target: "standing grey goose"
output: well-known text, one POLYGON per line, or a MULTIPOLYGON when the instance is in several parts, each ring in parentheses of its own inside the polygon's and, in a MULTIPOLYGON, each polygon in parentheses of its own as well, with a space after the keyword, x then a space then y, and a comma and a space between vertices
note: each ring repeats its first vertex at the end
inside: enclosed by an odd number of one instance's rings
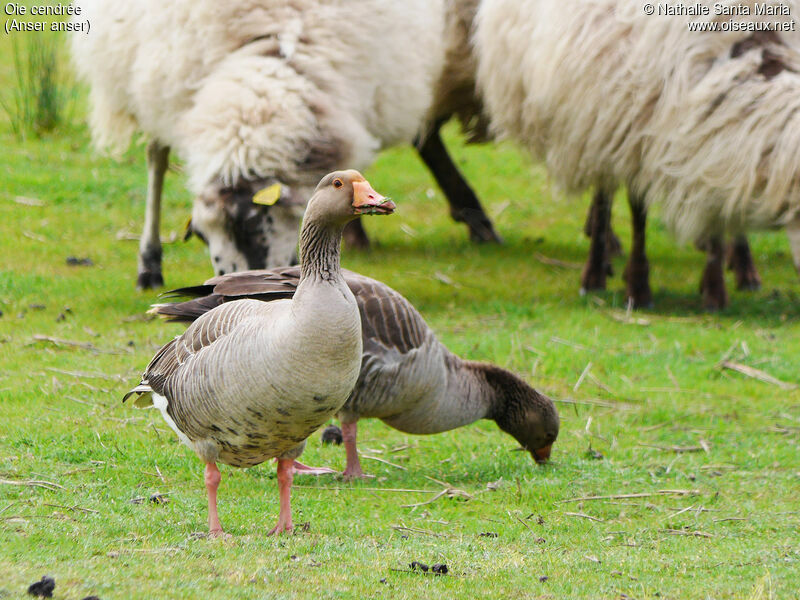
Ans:
POLYGON ((137 393, 136 406, 155 405, 176 433, 204 461, 209 510, 209 535, 222 535, 216 499, 220 477, 217 462, 245 468, 278 457, 279 521, 269 534, 292 529, 290 493, 294 470, 301 466, 293 460, 301 454, 307 437, 341 409, 358 378, 362 349, 361 323, 355 298, 344 280, 340 267, 340 245, 344 225, 361 214, 390 214, 396 206, 376 192, 356 170, 333 172, 322 179, 308 204, 300 234, 300 265, 295 296, 269 303, 248 299, 227 303, 206 312, 187 329, 158 352, 148 366, 140 382, 123 400, 137 393))
MULTIPOLYGON (((397 292, 380 282, 343 269, 344 279, 355 297, 361 314, 363 343, 363 354, 358 382, 344 407, 339 411, 347 459, 345 477, 364 477, 356 447, 356 431, 358 418, 379 418, 395 429, 413 434, 430 434, 450 430, 485 418, 494 420, 502 430, 513 436, 539 463, 547 460, 559 430, 559 418, 552 400, 534 389, 516 375, 495 365, 464 360, 452 353, 443 345, 410 302, 397 292)), ((179 321, 193 321, 215 307, 242 298, 270 301, 293 296, 303 276, 296 266, 282 269, 246 271, 214 277, 201 286, 174 290, 176 296, 197 296, 192 300, 179 303, 155 305, 151 312, 179 321)))

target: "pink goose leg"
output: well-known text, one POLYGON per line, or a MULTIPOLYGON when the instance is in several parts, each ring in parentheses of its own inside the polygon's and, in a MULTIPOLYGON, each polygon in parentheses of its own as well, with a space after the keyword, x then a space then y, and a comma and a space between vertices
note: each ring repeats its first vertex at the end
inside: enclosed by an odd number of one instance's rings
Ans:
POLYGON ((294 465, 295 461, 292 459, 278 459, 277 473, 280 507, 278 521, 275 527, 273 527, 267 535, 272 535, 277 533, 288 532, 293 529, 290 500, 291 494, 291 486, 293 481, 294 465))
POLYGON ((217 505, 217 492, 221 478, 221 473, 214 462, 205 464, 205 482, 208 498, 208 511, 209 533, 209 537, 218 537, 224 535, 218 514, 217 505))
POLYGON ((372 477, 364 473, 361 466, 357 449, 357 422, 351 423, 342 423, 342 433, 346 454, 346 467, 343 476, 346 479, 363 478, 372 477))

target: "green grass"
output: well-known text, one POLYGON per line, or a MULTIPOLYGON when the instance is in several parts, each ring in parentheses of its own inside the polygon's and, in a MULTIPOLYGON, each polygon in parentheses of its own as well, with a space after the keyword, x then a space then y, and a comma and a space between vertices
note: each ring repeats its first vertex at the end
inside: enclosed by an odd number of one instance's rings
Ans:
POLYGON ((56 37, 45 33, 35 33, 24 36, 11 36, 11 47, 15 76, 13 84, 4 89, 0 101, 0 106, 5 112, 12 130, 18 138, 52 131, 71 117, 69 110, 76 94, 76 88, 65 75, 65 68, 59 55, 60 40, 56 37), (18 42, 21 37, 25 42, 18 42))
MULTIPOLYGON (((309 522, 309 530, 278 538, 265 537, 277 516, 276 480, 272 464, 240 471, 224 467, 219 506, 223 525, 236 537, 228 542, 191 538, 207 526, 202 467, 153 411, 137 411, 119 402, 158 347, 183 328, 139 318, 157 295, 134 291, 137 243, 123 238, 141 228, 145 179, 142 145, 116 163, 93 153, 83 125, 18 143, 7 121, 0 124, 0 466, 0 597, 22 598, 27 585, 48 573, 57 579, 56 598, 364 598, 791 598, 800 590, 800 452, 800 391, 769 385, 717 367, 723 355, 789 382, 799 382, 800 292, 783 233, 765 233, 750 237, 765 289, 755 293, 731 292, 731 307, 718 315, 701 312, 697 287, 704 256, 690 247, 678 247, 654 217, 648 237, 656 309, 637 314, 642 324, 622 322, 623 286, 618 276, 610 280, 608 293, 579 297, 579 270, 548 265, 536 256, 581 264, 589 246, 581 231, 588 199, 566 200, 551 192, 545 173, 510 147, 463 147, 452 129, 447 137, 455 156, 486 204, 507 244, 499 248, 469 245, 464 228, 449 221, 444 201, 411 149, 388 151, 367 174, 374 188, 398 200, 398 214, 366 222, 377 247, 369 254, 345 253, 345 266, 381 279, 410 298, 452 351, 514 370, 557 400, 563 427, 550 464, 539 468, 489 421, 428 438, 406 435, 371 420, 360 423, 360 447, 405 469, 364 459, 375 479, 356 483, 298 477, 293 499, 296 523, 309 522), (402 572, 411 561, 448 564, 452 576, 436 577, 402 572), (443 498, 414 508, 404 506, 432 500, 441 487, 444 481, 473 498, 443 498), (650 496, 565 502, 575 497, 654 493, 650 496), (131 503, 157 492, 168 496, 167 504, 131 503), (91 257, 93 267, 68 267, 66 257, 91 257), (80 347, 35 340, 37 335, 92 345, 80 347), (8 484, 32 480, 50 481, 56 489, 8 484), (669 450, 706 444, 709 451, 680 453, 669 450), (591 374, 573 389, 589 362, 591 374), (660 490, 683 490, 684 494, 657 495, 660 490)), ((205 249, 196 240, 165 245, 164 271, 168 288, 196 283, 212 274, 205 249)), ((162 234, 179 236, 192 203, 180 174, 168 174, 162 234)), ((344 467, 343 449, 322 446, 314 435, 303 458, 307 463, 344 467)), ((618 198, 614 227, 628 246, 627 209, 618 198)), ((621 274, 624 257, 613 264, 621 274)))

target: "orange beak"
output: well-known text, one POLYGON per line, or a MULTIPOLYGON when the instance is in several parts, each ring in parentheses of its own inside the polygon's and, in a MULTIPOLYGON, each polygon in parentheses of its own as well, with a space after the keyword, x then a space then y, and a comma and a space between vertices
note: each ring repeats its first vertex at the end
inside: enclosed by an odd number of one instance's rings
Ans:
POLYGON ((546 446, 531 452, 536 462, 541 464, 547 462, 551 454, 552 444, 546 446))
POLYGON ((389 199, 376 192, 366 180, 353 181, 354 199, 352 205, 356 214, 391 214, 396 208, 395 204, 389 199))

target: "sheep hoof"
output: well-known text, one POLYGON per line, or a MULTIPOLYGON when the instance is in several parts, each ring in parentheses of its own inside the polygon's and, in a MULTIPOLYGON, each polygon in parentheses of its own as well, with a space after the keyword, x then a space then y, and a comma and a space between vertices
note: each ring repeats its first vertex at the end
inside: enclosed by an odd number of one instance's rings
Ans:
POLYGON ((746 238, 741 237, 736 239, 733 243, 729 244, 727 251, 727 268, 735 273, 737 291, 758 291, 761 287, 761 280, 757 270, 748 244, 746 238))
POLYGON ((608 264, 595 269, 590 260, 585 266, 582 274, 581 285, 582 292, 597 290, 606 290, 606 277, 610 268, 608 264))
POLYGON ((623 277, 627 284, 626 289, 627 298, 630 305, 635 309, 648 308, 653 308, 652 294, 649 283, 649 263, 646 261, 630 261, 626 267, 623 277))
POLYGON ((164 285, 162 274, 159 272, 150 272, 146 271, 138 273, 137 282, 137 289, 140 290, 159 288, 164 285))
POLYGON ((627 294, 627 299, 633 309, 652 309, 654 305, 651 294, 649 289, 635 293, 629 290, 627 294))
POLYGON ((722 303, 718 299, 709 298, 704 298, 704 309, 708 312, 717 312, 725 308, 728 302, 722 303))
POLYGON ((718 281, 706 275, 701 284, 701 292, 703 299, 704 308, 709 311, 715 312, 726 307, 728 303, 728 298, 724 283, 724 281, 718 281))
POLYGON ((451 201, 450 215, 453 220, 467 225, 469 232, 470 241, 474 243, 490 243, 503 244, 503 239, 495 230, 491 221, 482 208, 472 208, 461 203, 454 205, 451 201))
POLYGON ((716 312, 725 308, 728 303, 726 294, 715 294, 708 291, 703 292, 703 301, 705 310, 712 312, 716 312))
POLYGON ((756 273, 754 278, 737 279, 737 290, 744 291, 758 291, 761 287, 761 283, 760 279, 756 273))
POLYGON ((700 288, 700 292, 703 298, 703 303, 706 310, 713 311, 721 310, 727 306, 728 302, 728 297, 725 283, 723 275, 723 264, 721 254, 716 247, 712 247, 708 252, 708 260, 701 279, 700 288))
POLYGON ((737 264, 734 268, 737 282, 736 289, 742 291, 758 291, 761 287, 761 280, 753 264, 751 268, 740 269, 737 264))
POLYGON ((503 238, 495 231, 491 222, 487 220, 485 222, 473 223, 468 223, 470 240, 474 243, 488 243, 503 244, 503 238))

